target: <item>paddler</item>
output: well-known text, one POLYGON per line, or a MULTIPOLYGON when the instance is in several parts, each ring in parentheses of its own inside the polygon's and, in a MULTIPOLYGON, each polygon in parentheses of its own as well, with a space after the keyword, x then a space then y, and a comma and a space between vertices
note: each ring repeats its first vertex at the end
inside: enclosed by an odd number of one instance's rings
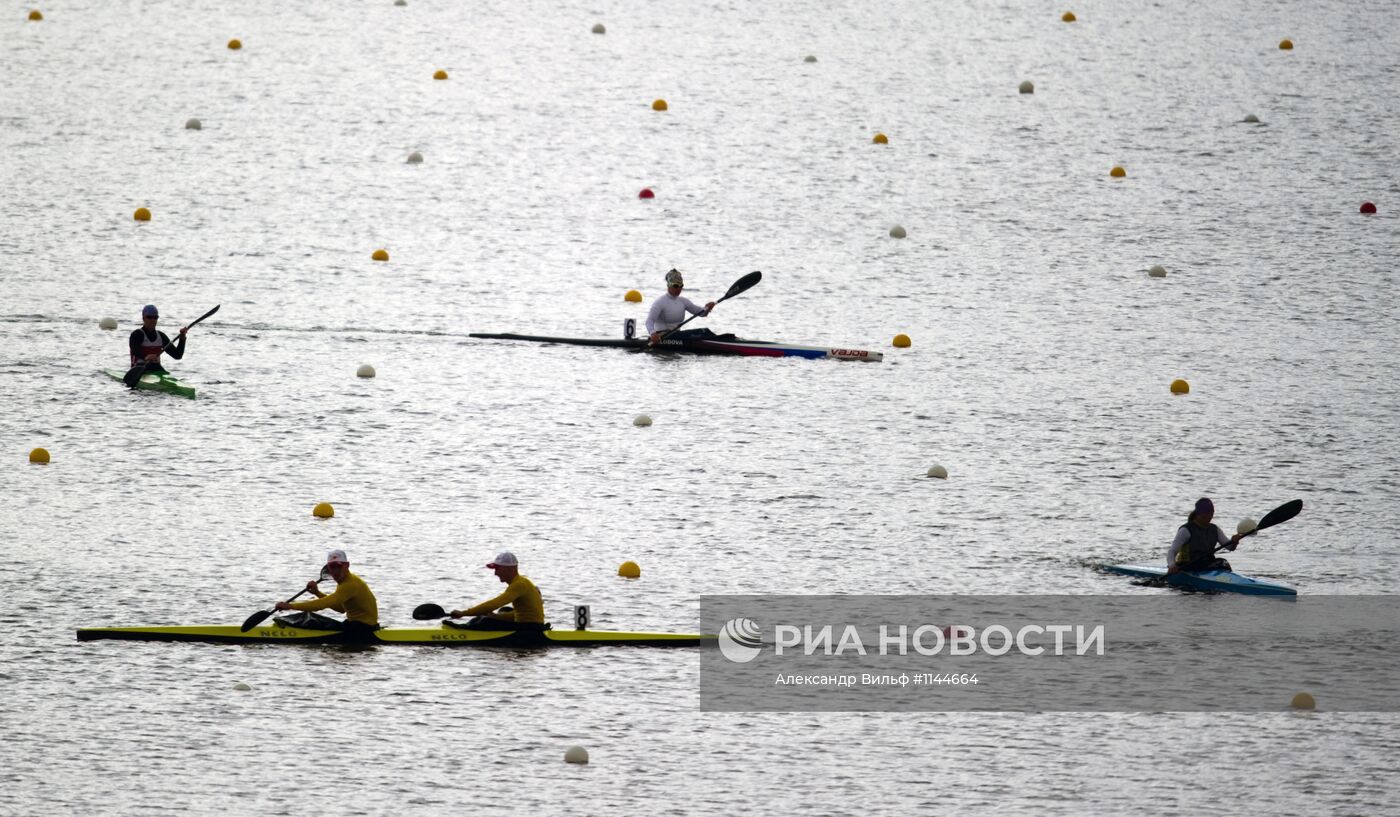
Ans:
POLYGON ((315 600, 296 602, 278 601, 275 606, 277 610, 293 610, 311 613, 320 610, 331 609, 346 615, 344 623, 322 616, 315 616, 322 623, 329 622, 340 627, 333 628, 366 635, 379 628, 376 597, 362 578, 350 572, 348 557, 344 550, 336 549, 329 552, 323 571, 336 581, 337 587, 333 593, 325 594, 319 588, 317 579, 307 583, 307 591, 316 596, 315 600))
POLYGON ((141 311, 143 326, 132 332, 129 338, 129 348, 132 367, 139 366, 144 360, 148 362, 146 372, 160 374, 168 373, 161 365, 161 355, 167 351, 173 359, 182 359, 185 350, 187 327, 181 327, 178 333, 178 341, 174 346, 167 335, 156 328, 159 315, 157 307, 152 304, 145 305, 141 311))
POLYGON ((545 622, 541 593, 531 580, 520 574, 517 557, 512 552, 501 552, 486 567, 493 570, 500 581, 507 584, 507 588, 499 595, 489 600, 468 608, 450 611, 449 616, 454 619, 466 616, 480 617, 465 625, 457 625, 472 629, 513 630, 543 630, 548 628, 545 622))
MULTIPOLYGON (((646 325, 650 344, 656 344, 665 333, 678 327, 686 318, 686 313, 702 316, 709 315, 717 303, 712 301, 701 307, 680 295, 684 286, 683 276, 678 270, 673 268, 664 276, 668 291, 654 301, 648 313, 646 325)), ((690 336, 694 334, 712 334, 707 328, 674 333, 671 337, 690 336)))
POLYGON ((1179 528, 1167 553, 1168 575, 1183 572, 1199 572, 1209 570, 1232 570, 1231 566, 1226 560, 1215 555, 1218 547, 1223 546, 1230 551, 1234 551, 1240 539, 1240 533, 1228 537, 1212 522, 1214 507, 1211 499, 1204 497, 1198 499, 1192 512, 1188 515, 1187 522, 1179 528))

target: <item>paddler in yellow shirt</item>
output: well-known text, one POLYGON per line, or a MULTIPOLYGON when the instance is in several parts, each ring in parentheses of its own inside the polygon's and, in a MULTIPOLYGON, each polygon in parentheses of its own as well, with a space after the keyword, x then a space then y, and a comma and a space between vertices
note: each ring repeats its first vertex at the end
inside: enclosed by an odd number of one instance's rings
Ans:
POLYGON ((507 584, 507 588, 497 597, 468 608, 450 611, 449 616, 454 619, 469 616, 478 617, 464 625, 454 625, 465 629, 542 631, 550 628, 545 622, 541 594, 532 581, 519 573, 518 559, 512 552, 501 552, 486 567, 493 570, 500 581, 507 584))
POLYGON ((344 623, 324 616, 312 616, 312 621, 300 626, 316 627, 322 625, 329 629, 339 629, 362 635, 368 635, 379 628, 377 602, 376 598, 364 580, 350 572, 348 558, 345 551, 337 549, 329 552, 324 568, 324 573, 329 574, 337 583, 337 589, 331 594, 325 594, 319 589, 317 579, 307 583, 307 590, 318 597, 314 600, 295 602, 279 601, 275 606, 277 610, 293 610, 311 613, 318 610, 331 609, 346 615, 344 623))

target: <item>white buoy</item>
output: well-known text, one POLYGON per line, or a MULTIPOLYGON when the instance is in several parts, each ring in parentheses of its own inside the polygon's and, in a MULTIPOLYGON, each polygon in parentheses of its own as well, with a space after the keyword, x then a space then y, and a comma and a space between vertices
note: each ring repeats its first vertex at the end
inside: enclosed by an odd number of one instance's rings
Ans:
POLYGON ((653 423, 652 418, 645 414, 640 414, 635 417, 633 421, 634 426, 641 427, 649 427, 653 423))
POLYGON ((1243 121, 1246 123, 1259 123, 1259 120, 1257 116, 1251 113, 1246 115, 1243 121))
POLYGON ((804 58, 804 62, 809 63, 814 63, 818 61, 814 55, 808 55, 804 58))
POLYGON ((898 239, 906 238, 907 234, 905 228, 899 225, 894 225, 889 232, 890 237, 898 239))
POLYGON ((580 746, 571 746, 565 752, 564 759, 566 763, 575 764, 585 764, 589 763, 589 755, 586 749, 580 746))
POLYGON ((376 376, 376 372, 373 366, 369 364, 363 364, 358 367, 356 374, 359 378, 372 378, 376 376))
POLYGON ((946 468, 938 464, 933 464, 927 471, 926 477, 940 479, 947 479, 948 474, 946 468))
POLYGON ((242 682, 238 682, 234 684, 233 689, 236 691, 251 691, 251 686, 246 683, 242 682))
POLYGON ((423 157, 420 152, 414 151, 409 154, 406 161, 410 164, 415 164, 422 163, 423 157))
POLYGON ((1239 522, 1237 526, 1237 533, 1242 535, 1247 534, 1257 529, 1258 525, 1257 521, 1251 518, 1247 517, 1239 522))
POLYGON ((592 33, 597 34, 605 34, 606 30, 605 26, 601 23, 596 23, 592 28, 592 33))
POLYGON ((1018 89, 1020 94, 1034 94, 1034 85, 1030 80, 1026 80, 1021 82, 1018 89))
POLYGON ((394 5, 398 7, 402 7, 407 5, 406 0, 395 0, 394 5))
POLYGON ((1150 268, 1148 273, 1150 277, 1161 278, 1166 277, 1167 272, 1162 265, 1155 265, 1150 268))
POLYGON ((99 323, 99 327, 104 330, 114 330, 118 328, 118 323, 116 319, 112 317, 103 317, 99 323))
POLYGON ((194 130, 202 130, 202 122, 197 118, 189 118, 185 124, 185 129, 194 130))

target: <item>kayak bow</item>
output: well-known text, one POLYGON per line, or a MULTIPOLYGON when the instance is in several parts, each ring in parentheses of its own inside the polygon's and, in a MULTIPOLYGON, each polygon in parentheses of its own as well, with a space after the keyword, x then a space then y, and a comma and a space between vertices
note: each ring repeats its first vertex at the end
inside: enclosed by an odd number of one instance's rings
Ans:
POLYGON ((1166 585, 1188 589, 1212 592, 1229 592, 1254 595, 1296 596, 1296 589, 1286 585, 1243 575, 1231 571, 1213 570, 1194 572, 1182 572, 1168 576, 1167 568, 1151 565, 1111 565, 1101 568, 1106 572, 1133 577, 1164 580, 1166 585))
MULTIPOLYGON (((881 362, 884 354, 874 351, 822 346, 807 346, 768 341, 744 340, 725 335, 712 338, 668 338, 651 347, 657 351, 689 354, 772 357, 797 357, 811 359, 830 359, 881 362)), ((512 340, 542 343, 643 350, 650 346, 648 340, 641 338, 601 339, 536 336, 507 333, 469 333, 470 337, 482 339, 512 340)))
MULTIPOLYGON (((503 631, 469 630, 444 626, 434 628, 383 628, 373 633, 373 643, 388 645, 430 645, 476 647, 539 647, 624 646, 674 647, 696 646, 715 637, 690 634, 601 631, 589 630, 503 631)), ((209 625, 87 628, 76 630, 77 640, 171 641, 230 644, 285 644, 308 645, 346 643, 365 643, 342 631, 293 628, 274 623, 243 631, 237 625, 209 625)))
MULTIPOLYGON (((148 372, 141 376, 136 387, 140 390, 154 391, 194 399, 196 395, 196 388, 168 374, 159 374, 148 372)), ((108 369, 103 372, 119 382, 124 380, 125 372, 121 371, 108 369)))

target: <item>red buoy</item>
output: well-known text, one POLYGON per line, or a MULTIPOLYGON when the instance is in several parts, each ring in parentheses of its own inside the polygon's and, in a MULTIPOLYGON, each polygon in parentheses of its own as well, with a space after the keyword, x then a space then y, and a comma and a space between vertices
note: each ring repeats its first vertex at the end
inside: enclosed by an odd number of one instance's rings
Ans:
POLYGON ((654 192, 649 188, 644 188, 639 192, 638 197, 640 199, 650 199, 654 198, 654 192))
POLYGON ((1365 214, 1375 214, 1377 211, 1376 205, 1372 202, 1366 201, 1361 204, 1360 213, 1365 214))

